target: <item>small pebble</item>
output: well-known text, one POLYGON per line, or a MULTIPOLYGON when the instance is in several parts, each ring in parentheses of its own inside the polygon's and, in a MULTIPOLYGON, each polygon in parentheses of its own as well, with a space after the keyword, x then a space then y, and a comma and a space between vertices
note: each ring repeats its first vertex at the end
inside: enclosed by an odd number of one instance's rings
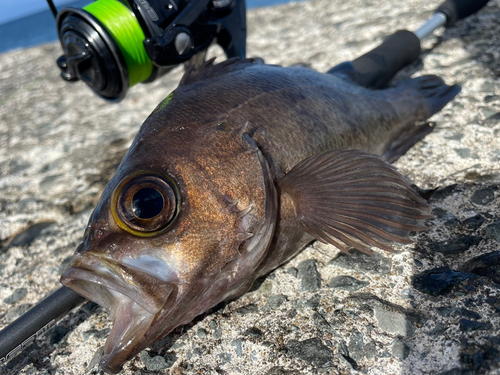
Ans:
POLYGON ((264 310, 275 310, 279 308, 287 299, 287 297, 283 295, 271 295, 267 300, 265 307, 264 305, 264 310))
POLYGON ((452 317, 461 316, 467 318, 478 320, 482 318, 481 317, 477 312, 473 311, 463 308, 448 306, 442 306, 444 307, 439 307, 435 310, 442 316, 447 316, 445 317, 452 316, 452 317))
POLYGON ((288 267, 286 270, 287 273, 295 277, 296 277, 298 272, 297 268, 293 267, 288 267))
POLYGON ((231 363, 231 354, 227 353, 220 353, 218 356, 221 362, 226 364, 231 363))
POLYGON ((27 289, 25 288, 19 288, 15 290, 14 290, 13 294, 10 296, 4 299, 3 302, 7 304, 13 304, 24 298, 27 294, 27 289))
POLYGON ((313 296, 305 301, 304 306, 312 309, 316 309, 319 305, 321 300, 321 296, 318 294, 314 294, 313 296))
POLYGON ((339 276, 332 278, 328 284, 328 286, 332 288, 350 291, 355 291, 360 289, 370 284, 368 281, 362 281, 350 276, 343 276, 339 276))
POLYGON ((238 357, 242 357, 243 353, 242 344, 242 339, 236 339, 231 342, 231 345, 234 349, 238 357))
POLYGON ((259 310, 257 306, 253 304, 249 304, 241 307, 234 311, 240 314, 245 315, 252 313, 256 313, 259 310))
POLYGON ((272 368, 265 374, 268 375, 301 375, 301 372, 297 370, 288 370, 281 366, 276 366, 272 368))
POLYGON ((438 252, 445 254, 459 254, 469 250, 469 248, 473 246, 477 246, 481 241, 483 237, 475 236, 466 236, 464 237, 456 238, 438 242, 432 243, 428 246, 431 251, 438 252))
POLYGON ((318 337, 313 338, 302 341, 294 340, 290 340, 286 345, 287 353, 289 356, 298 358, 315 367, 327 367, 333 365, 333 352, 326 346, 323 343, 318 337))
POLYGON ((356 361, 360 361, 365 357, 369 359, 373 358, 376 354, 376 348, 374 342, 365 343, 363 332, 355 331, 351 334, 350 340, 348 345, 349 355, 352 358, 356 361))
POLYGON ((324 331, 325 332, 330 331, 332 327, 330 325, 327 321, 322 315, 315 311, 312 317, 312 318, 315 325, 320 331, 324 331))
POLYGON ((348 255, 348 254, 341 253, 337 258, 333 259, 330 263, 332 265, 347 269, 351 269, 363 272, 368 272, 373 274, 384 275, 388 274, 391 269, 391 263, 386 257, 377 252, 370 255, 362 253, 358 251, 354 251, 348 255))
POLYGON ((145 350, 144 350, 140 353, 140 357, 142 361, 146 368, 150 371, 158 371, 170 367, 164 357, 157 355, 156 355, 145 350))
POLYGON ((459 149, 455 149, 456 154, 462 158, 467 159, 470 157, 470 149, 466 148, 457 148, 459 149))
POLYGON ((467 332, 481 330, 488 330, 492 329, 492 324, 489 322, 484 323, 482 322, 474 321, 466 319, 462 319, 459 321, 460 329, 461 331, 467 332))
POLYGON ((412 285, 421 292, 434 296, 440 296, 449 293, 454 286, 468 279, 475 277, 473 274, 455 271, 448 268, 437 268, 435 269, 427 270, 412 277, 412 285))
POLYGON ((431 201, 437 201, 442 200, 449 196, 460 191, 457 187, 457 184, 453 184, 440 189, 435 193, 433 195, 431 198, 431 201))
POLYGON ((209 324, 212 334, 215 339, 220 339, 222 336, 222 331, 220 327, 218 326, 216 322, 212 320, 209 324))
POLYGON ((408 357, 410 353, 410 349, 402 340, 396 339, 393 344, 392 347, 392 355, 397 358, 404 360, 408 357))
POLYGON ((468 226, 474 229, 476 229, 480 227, 484 222, 485 221, 483 217, 479 214, 478 213, 477 215, 470 217, 464 220, 463 223, 468 226))
POLYGON ((243 332, 244 337, 245 336, 248 336, 255 339, 258 339, 262 337, 263 333, 261 330, 255 327, 251 327, 249 328, 243 332))
POLYGON ((471 201, 476 204, 479 205, 487 205, 494 201, 495 196, 494 192, 498 189, 496 187, 490 186, 476 191, 474 193, 471 197, 471 201))
POLYGON ((478 275, 479 276, 485 277, 500 285, 500 251, 495 251, 493 252, 487 253, 474 258, 465 263, 462 267, 463 271, 478 275))
POLYGON ((487 237, 494 239, 496 242, 500 243, 500 220, 498 220, 490 224, 482 229, 481 234, 482 234, 487 237))
POLYGON ((432 214, 436 216, 437 218, 445 221, 444 225, 451 227, 456 226, 459 222, 459 221, 456 216, 438 207, 437 207, 432 210, 432 214))
POLYGON ((315 260, 311 259, 302 261, 298 266, 298 276, 301 282, 300 281, 299 292, 312 292, 316 291, 320 288, 321 278, 317 269, 315 260))
POLYGON ((415 328, 411 321, 408 318, 407 314, 392 307, 381 304, 377 304, 374 309, 375 317, 377 321, 379 328, 387 332, 403 336, 411 336, 415 333, 415 328))
POLYGON ((201 339, 202 339, 206 338, 207 334, 207 331, 205 329, 201 328, 200 327, 197 331, 197 336, 201 339))

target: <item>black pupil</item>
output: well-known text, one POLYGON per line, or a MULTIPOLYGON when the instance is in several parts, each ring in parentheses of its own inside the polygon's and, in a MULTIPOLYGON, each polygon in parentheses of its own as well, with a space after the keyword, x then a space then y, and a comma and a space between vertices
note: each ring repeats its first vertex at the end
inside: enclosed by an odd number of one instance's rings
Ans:
POLYGON ((148 219, 153 218, 159 215, 162 211, 164 206, 164 202, 163 197, 156 189, 152 188, 143 188, 136 193, 133 198, 133 202, 132 206, 135 216, 140 219, 148 219))

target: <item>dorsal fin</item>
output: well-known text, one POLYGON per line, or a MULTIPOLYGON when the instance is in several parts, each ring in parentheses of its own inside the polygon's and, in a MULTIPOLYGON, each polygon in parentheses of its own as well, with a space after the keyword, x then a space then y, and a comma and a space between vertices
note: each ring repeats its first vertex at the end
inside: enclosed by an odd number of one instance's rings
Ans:
POLYGON ((232 71, 245 68, 254 64, 264 64, 263 60, 259 58, 254 58, 242 59, 235 57, 236 58, 231 58, 214 65, 215 57, 207 61, 198 68, 191 66, 185 73, 180 82, 180 85, 185 85, 200 81, 209 78, 232 71))

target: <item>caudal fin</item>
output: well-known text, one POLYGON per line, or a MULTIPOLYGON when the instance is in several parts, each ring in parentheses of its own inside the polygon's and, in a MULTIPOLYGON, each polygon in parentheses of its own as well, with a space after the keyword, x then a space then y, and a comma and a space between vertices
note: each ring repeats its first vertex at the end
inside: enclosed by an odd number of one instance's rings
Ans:
POLYGON ((441 110, 449 102, 461 91, 461 87, 457 85, 448 86, 440 77, 433 75, 426 75, 419 77, 400 81, 397 85, 397 87, 406 87, 411 86, 419 92, 423 98, 428 112, 428 117, 430 117, 441 110))

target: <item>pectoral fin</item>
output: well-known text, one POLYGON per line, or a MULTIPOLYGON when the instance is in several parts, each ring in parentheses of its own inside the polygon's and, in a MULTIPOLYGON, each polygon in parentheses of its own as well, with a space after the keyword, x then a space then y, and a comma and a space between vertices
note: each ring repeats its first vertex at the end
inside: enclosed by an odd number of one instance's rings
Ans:
POLYGON ((280 192, 289 196, 294 203, 296 218, 303 229, 321 242, 332 244, 344 252, 348 252, 348 248, 353 247, 365 253, 370 253, 370 247, 374 246, 389 251, 394 250, 388 245, 392 242, 411 243, 408 237, 409 232, 425 230, 425 220, 431 218, 429 205, 409 185, 396 169, 381 158, 361 150, 338 150, 321 153, 305 159, 289 171, 279 182, 280 192))

